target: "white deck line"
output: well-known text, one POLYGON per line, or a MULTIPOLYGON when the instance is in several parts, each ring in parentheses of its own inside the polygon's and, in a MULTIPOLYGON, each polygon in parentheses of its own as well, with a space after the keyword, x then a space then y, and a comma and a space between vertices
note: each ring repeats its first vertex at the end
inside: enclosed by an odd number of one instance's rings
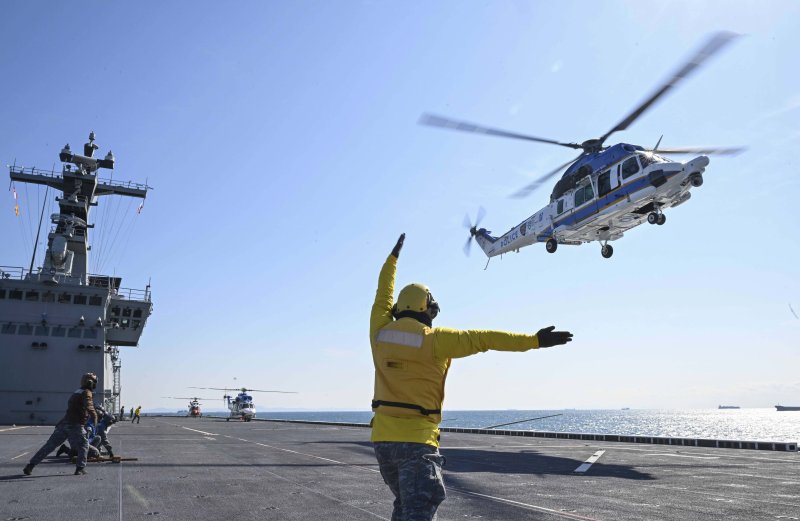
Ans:
POLYGON ((577 473, 585 473, 591 466, 593 464, 605 453, 605 450, 599 450, 592 455, 587 461, 582 464, 576 469, 572 472, 577 473))

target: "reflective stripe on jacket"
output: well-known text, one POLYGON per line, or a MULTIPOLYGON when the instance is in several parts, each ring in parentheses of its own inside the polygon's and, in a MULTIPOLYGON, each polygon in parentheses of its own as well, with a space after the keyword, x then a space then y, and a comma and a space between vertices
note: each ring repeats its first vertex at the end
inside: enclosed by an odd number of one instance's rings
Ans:
POLYGON ((370 322, 370 337, 375 373, 373 408, 375 415, 373 420, 372 441, 392 441, 424 443, 437 446, 446 377, 452 358, 461 358, 489 350, 524 351, 538 347, 537 336, 496 331, 460 330, 445 328, 431 328, 411 318, 402 318, 395 321, 391 315, 397 259, 390 255, 382 267, 370 322))

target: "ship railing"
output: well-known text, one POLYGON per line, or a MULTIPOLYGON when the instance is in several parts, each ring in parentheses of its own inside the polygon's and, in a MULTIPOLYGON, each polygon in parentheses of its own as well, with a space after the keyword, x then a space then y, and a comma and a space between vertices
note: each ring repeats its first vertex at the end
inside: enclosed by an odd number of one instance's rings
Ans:
POLYGON ((14 165, 9 165, 10 172, 13 174, 20 174, 33 175, 53 178, 55 179, 61 177, 61 173, 54 170, 49 171, 41 169, 34 167, 26 167, 14 165))
POLYGON ((151 189, 153 188, 145 184, 137 183, 130 181, 116 181, 109 178, 98 178, 98 183, 101 184, 112 187, 118 187, 127 188, 145 191, 151 189))
POLYGON ((117 288, 113 282, 115 278, 104 275, 88 275, 84 277, 69 276, 62 274, 52 274, 39 268, 33 271, 27 269, 22 267, 4 266, 0 266, 0 279, 26 280, 32 278, 36 279, 43 275, 50 281, 58 283, 66 283, 83 285, 87 286, 108 288, 109 294, 117 298, 134 301, 151 301, 151 291, 149 285, 146 289, 123 288, 117 288))
POLYGON ((8 279, 23 280, 27 269, 20 267, 0 266, 0 279, 8 279))
POLYGON ((137 301, 142 301, 147 302, 151 300, 150 298, 151 294, 149 289, 142 290, 129 288, 122 288, 111 294, 116 298, 121 298, 126 300, 137 301))

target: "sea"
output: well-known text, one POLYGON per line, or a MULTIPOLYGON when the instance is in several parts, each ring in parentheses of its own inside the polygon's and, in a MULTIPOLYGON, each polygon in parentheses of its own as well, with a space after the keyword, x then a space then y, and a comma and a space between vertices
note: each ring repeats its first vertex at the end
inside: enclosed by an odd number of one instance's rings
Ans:
MULTIPOLYGON (((442 427, 484 428, 506 424, 502 430, 527 430, 557 432, 703 438, 746 441, 800 442, 800 411, 777 411, 773 408, 744 408, 736 409, 653 410, 639 409, 605 410, 485 410, 443 411, 442 427)), ((368 423, 373 415, 368 411, 324 411, 308 412, 264 411, 259 413, 259 418, 329 422, 368 423)))

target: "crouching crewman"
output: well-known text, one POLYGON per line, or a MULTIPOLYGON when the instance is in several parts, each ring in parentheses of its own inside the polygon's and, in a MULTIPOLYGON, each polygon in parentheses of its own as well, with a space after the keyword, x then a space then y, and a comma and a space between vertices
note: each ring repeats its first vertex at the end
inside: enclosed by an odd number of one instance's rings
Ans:
POLYGON ((67 411, 64 417, 59 421, 49 439, 30 460, 23 470, 24 475, 30 475, 34 467, 43 461, 45 457, 66 440, 69 440, 71 446, 77 449, 77 457, 75 475, 86 475, 85 468, 89 443, 84 430, 84 426, 90 417, 97 425, 97 417, 93 402, 93 391, 97 384, 97 376, 93 373, 86 373, 81 377, 80 386, 69 398, 67 411))

